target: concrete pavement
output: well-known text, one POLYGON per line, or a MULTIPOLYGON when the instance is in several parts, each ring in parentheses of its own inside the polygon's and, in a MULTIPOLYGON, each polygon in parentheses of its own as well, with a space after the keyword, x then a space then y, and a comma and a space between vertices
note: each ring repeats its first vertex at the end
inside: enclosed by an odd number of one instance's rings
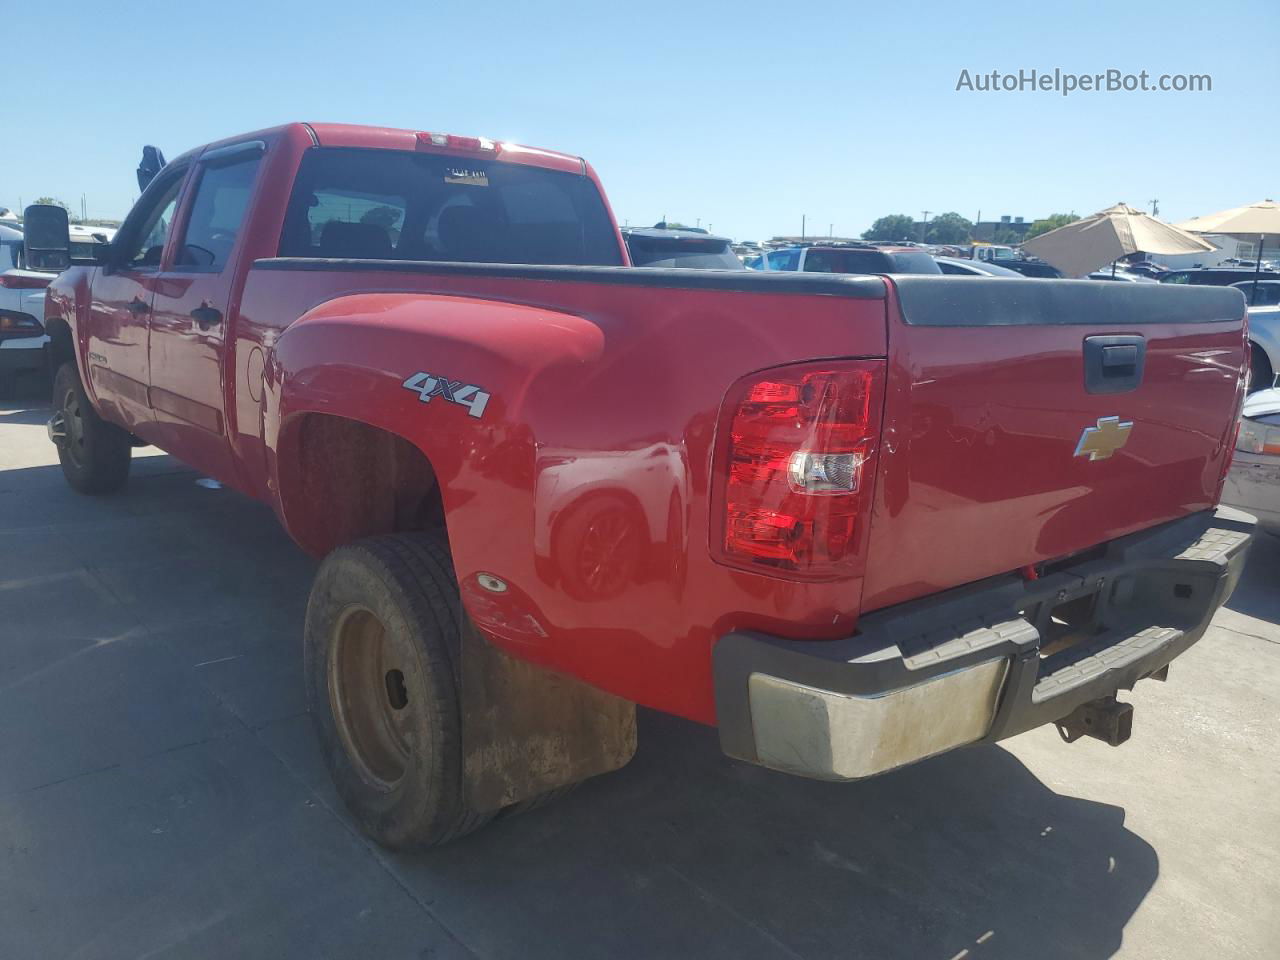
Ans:
POLYGON ((268 510, 229 491, 196 485, 197 476, 157 451, 143 451, 124 495, 88 500, 66 488, 42 426, 48 412, 30 401, 0 409, 0 958, 249 957, 278 958, 778 957, 967 958, 1271 958, 1280 954, 1280 765, 1275 754, 1280 691, 1280 540, 1258 542, 1239 591, 1206 638, 1172 666, 1169 683, 1143 682, 1130 698, 1136 706, 1133 740, 1117 750, 1091 740, 1067 746, 1045 728, 997 746, 966 750, 855 786, 806 782, 729 761, 720 754, 713 730, 642 711, 639 754, 626 770, 589 782, 564 801, 431 853, 391 856, 353 830, 327 782, 303 708, 299 637, 313 563, 286 539, 268 510))

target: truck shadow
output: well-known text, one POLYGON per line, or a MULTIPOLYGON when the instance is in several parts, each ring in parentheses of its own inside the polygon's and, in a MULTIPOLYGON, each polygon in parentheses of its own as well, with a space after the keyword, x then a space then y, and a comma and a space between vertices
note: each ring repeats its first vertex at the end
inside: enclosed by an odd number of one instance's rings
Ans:
POLYGON ((531 939, 550 936, 540 923, 554 922, 562 955, 1003 958, 1108 958, 1120 947, 1125 926, 1152 887, 1160 869, 1155 849, 1126 827, 1124 809, 1055 793, 1009 752, 999 747, 976 747, 861 784, 832 784, 798 780, 725 760, 711 730, 644 711, 639 752, 630 768, 587 784, 562 804, 487 829, 451 848, 393 859, 401 879, 447 914, 489 910, 526 929, 531 939), (580 912, 600 914, 585 930, 578 928, 580 912))

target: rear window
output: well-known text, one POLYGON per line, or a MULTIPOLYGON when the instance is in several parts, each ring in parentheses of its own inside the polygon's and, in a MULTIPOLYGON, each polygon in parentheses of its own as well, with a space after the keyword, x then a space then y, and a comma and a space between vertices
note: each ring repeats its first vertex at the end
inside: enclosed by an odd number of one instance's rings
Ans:
POLYGON ((633 234, 625 236, 633 266, 705 269, 743 269, 743 264, 733 252, 727 240, 672 237, 655 237, 633 234))
POLYGON ((931 256, 922 252, 888 252, 870 249, 864 250, 810 250, 805 259, 804 272, 817 272, 862 274, 895 273, 918 273, 937 274, 941 272, 931 256))
POLYGON ((585 176, 480 158, 465 158, 400 151, 321 147, 307 152, 301 164, 288 207, 279 250, 280 256, 543 264, 622 265, 622 258, 614 230, 598 191, 585 176))
POLYGON ((1240 289, 1250 306, 1275 306, 1280 305, 1280 283, 1270 282, 1258 282, 1255 294, 1253 281, 1232 284, 1235 288, 1240 289))

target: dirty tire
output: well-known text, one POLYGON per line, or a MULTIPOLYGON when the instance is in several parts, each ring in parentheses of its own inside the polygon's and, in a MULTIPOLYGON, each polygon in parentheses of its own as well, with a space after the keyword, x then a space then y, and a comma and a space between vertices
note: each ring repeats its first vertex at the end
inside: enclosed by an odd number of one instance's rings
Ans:
POLYGON ((118 492, 126 483, 130 467, 132 439, 128 433, 100 418, 94 410, 84 390, 75 363, 67 361, 59 367, 53 380, 53 402, 55 417, 62 417, 64 439, 56 444, 60 463, 68 484, 79 493, 92 495, 118 492))
POLYGON ((445 844, 483 825, 494 815, 471 810, 465 796, 457 661, 463 616, 449 552, 442 539, 426 534, 378 536, 336 549, 323 560, 310 593, 304 635, 304 667, 310 713, 336 789, 363 830, 384 847, 399 849, 445 844))
POLYGON ((1270 388, 1274 380, 1274 373, 1266 353, 1256 344, 1251 344, 1251 353, 1250 376, 1247 388, 1248 393, 1270 388))

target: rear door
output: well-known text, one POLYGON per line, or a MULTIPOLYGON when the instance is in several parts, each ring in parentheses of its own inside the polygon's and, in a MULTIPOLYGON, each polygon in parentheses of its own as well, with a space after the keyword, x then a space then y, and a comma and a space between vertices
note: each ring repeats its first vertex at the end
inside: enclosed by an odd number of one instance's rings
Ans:
POLYGON ((903 310, 890 323, 890 371, 863 609, 872 609, 1086 550, 1099 543, 1214 506, 1230 454, 1230 434, 1242 396, 1243 302, 1236 292, 1216 288, 1066 281, 897 277, 893 282, 903 310))
POLYGON ((231 451, 227 435, 223 373, 236 260, 242 226, 265 148, 261 140, 212 150, 200 158, 182 215, 182 226, 166 270, 156 278, 150 337, 150 401, 163 447, 195 467, 220 479, 231 479, 231 451))
POLYGON ((184 180, 190 168, 184 164, 167 167, 152 181, 124 223, 113 244, 111 263, 97 270, 92 282, 88 314, 88 331, 85 370, 90 385, 100 405, 112 419, 148 440, 157 439, 152 429, 154 422, 147 395, 148 376, 148 337, 153 296, 184 180))

